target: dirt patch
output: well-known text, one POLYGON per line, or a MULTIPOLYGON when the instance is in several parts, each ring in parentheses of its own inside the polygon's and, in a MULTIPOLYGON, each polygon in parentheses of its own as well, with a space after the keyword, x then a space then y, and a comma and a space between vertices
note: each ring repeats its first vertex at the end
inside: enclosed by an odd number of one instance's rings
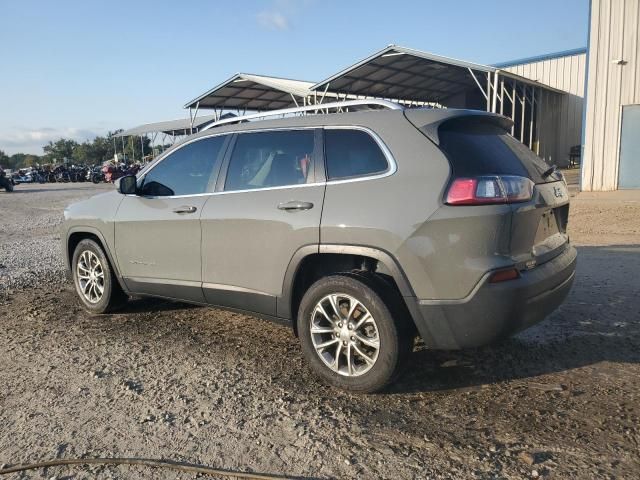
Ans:
MULTIPOLYGON (((46 282, 30 289, 14 288, 0 303, 3 345, 0 354, 0 464, 83 456, 123 456, 167 458, 228 468, 319 478, 469 478, 478 477, 537 478, 637 478, 640 473, 640 317, 639 279, 640 263, 640 204, 623 199, 607 200, 595 208, 582 194, 573 199, 569 230, 580 252, 576 284, 565 304, 545 322, 498 346, 456 353, 414 352, 410 369, 389 392, 375 395, 352 395, 320 385, 304 363, 298 343, 289 328, 238 314, 153 300, 133 300, 122 313, 96 317, 82 311, 70 286, 59 282, 46 282)), ((8 478, 191 478, 186 474, 135 467, 93 467, 89 469, 50 469, 8 478)), ((0 234, 0 249, 12 242, 12 253, 20 255, 20 221, 9 239, 0 234)), ((33 215, 38 205, 25 204, 22 215, 33 215)), ((32 239, 31 231, 24 232, 22 244, 32 239)), ((14 208, 21 208, 16 194, 14 208)))

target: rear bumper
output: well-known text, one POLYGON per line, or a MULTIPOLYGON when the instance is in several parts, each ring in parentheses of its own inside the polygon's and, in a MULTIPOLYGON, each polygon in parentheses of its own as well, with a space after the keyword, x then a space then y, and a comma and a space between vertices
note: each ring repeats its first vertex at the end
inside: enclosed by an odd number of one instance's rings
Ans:
POLYGON ((467 298, 459 300, 416 300, 416 309, 412 308, 417 327, 422 337, 429 348, 450 350, 477 347, 491 343, 525 329, 541 321, 552 312, 563 302, 570 290, 573 283, 578 252, 569 244, 563 253, 551 260, 529 271, 521 272, 521 278, 501 283, 491 284, 487 282, 488 274, 483 279, 479 285, 467 298))

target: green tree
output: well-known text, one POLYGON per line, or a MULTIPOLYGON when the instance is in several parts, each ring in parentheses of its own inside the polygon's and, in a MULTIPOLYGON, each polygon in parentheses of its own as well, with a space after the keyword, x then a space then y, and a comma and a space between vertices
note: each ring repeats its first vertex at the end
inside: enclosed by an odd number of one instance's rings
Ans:
MULTIPOLYGON (((125 137, 125 152, 129 160, 133 160, 140 161, 142 156, 141 140, 139 136, 131 136, 129 137, 125 137)), ((144 147, 144 156, 150 155, 152 152, 150 137, 144 136, 142 139, 142 143, 144 147)), ((120 145, 118 149, 119 154, 123 151, 120 145)))
POLYGON ((10 158, 4 151, 0 150, 0 167, 5 168, 11 168, 10 165, 10 158))
POLYGON ((48 160, 52 162, 55 161, 60 164, 65 159, 72 159, 74 149, 79 145, 75 140, 62 138, 55 142, 50 141, 43 149, 48 160))

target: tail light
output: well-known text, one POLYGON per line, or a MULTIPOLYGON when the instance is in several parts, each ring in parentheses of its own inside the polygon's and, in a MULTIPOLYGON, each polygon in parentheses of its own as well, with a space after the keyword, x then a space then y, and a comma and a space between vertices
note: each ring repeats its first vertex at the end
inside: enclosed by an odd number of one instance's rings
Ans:
POLYGON ((471 178, 455 178, 447 190, 446 203, 450 205, 473 205, 502 204, 529 201, 532 197, 534 184, 529 178, 517 176, 505 175, 499 176, 483 176, 471 178))

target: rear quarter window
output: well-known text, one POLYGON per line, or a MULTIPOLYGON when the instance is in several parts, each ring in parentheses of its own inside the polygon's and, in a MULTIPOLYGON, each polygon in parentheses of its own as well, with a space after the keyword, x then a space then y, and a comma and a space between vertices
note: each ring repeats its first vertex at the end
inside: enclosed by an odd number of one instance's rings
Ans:
POLYGON ((324 135, 325 143, 325 155, 328 180, 335 180, 379 174, 388 170, 389 162, 378 144, 370 134, 361 130, 337 129, 325 129, 324 135))

